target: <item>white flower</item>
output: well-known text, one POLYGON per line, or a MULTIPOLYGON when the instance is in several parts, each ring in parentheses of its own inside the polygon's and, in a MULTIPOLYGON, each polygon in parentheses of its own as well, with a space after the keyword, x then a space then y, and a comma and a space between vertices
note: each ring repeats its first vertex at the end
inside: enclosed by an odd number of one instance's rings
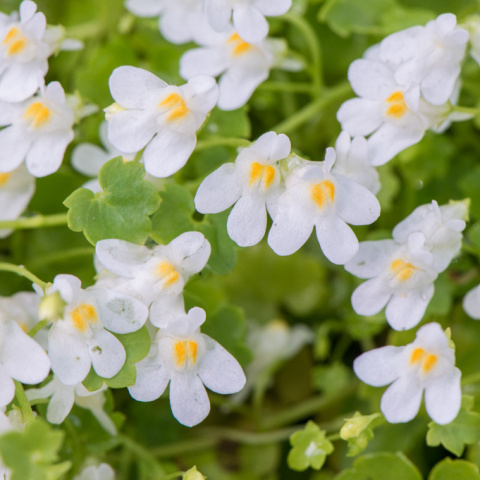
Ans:
POLYGON ((92 287, 85 290, 81 289, 81 281, 72 275, 57 275, 48 294, 53 294, 58 291, 61 297, 66 304, 63 318, 56 320, 49 331, 48 340, 48 351, 53 371, 61 382, 66 385, 75 385, 84 380, 92 366, 98 375, 105 378, 111 378, 123 367, 126 357, 125 349, 121 343, 111 332, 122 334, 134 332, 143 326, 148 316, 148 310, 142 303, 130 296, 111 290, 92 287))
POLYGON ((480 65, 480 15, 471 15, 468 19, 465 26, 468 30, 470 39, 470 54, 475 61, 480 65))
POLYGON ((342 105, 337 113, 337 118, 343 128, 351 137, 371 135, 368 140, 368 151, 370 164, 377 166, 384 164, 404 149, 419 142, 423 137, 425 132, 429 127, 428 119, 422 115, 419 108, 420 94, 418 86, 403 87, 395 80, 394 73, 387 65, 370 59, 360 59, 353 62, 349 67, 348 78, 355 93, 360 97, 348 100, 342 105))
POLYGON ((155 17, 159 16, 158 27, 163 36, 170 42, 176 44, 181 44, 186 43, 194 39, 192 32, 203 11, 204 0, 127 0, 125 4, 126 8, 137 16, 144 17, 155 17))
POLYGON ((215 105, 218 97, 218 88, 214 79, 207 76, 196 76, 180 87, 169 85, 148 71, 130 66, 123 66, 114 70, 109 81, 111 93, 117 105, 106 109, 108 125, 108 139, 119 150, 128 153, 135 153, 146 147, 143 156, 146 171, 156 177, 168 177, 184 166, 196 146, 196 132, 204 122, 207 115, 215 105))
POLYGON ((90 466, 82 470, 80 474, 74 477, 74 480, 115 480, 115 472, 108 464, 102 463, 98 467, 94 466, 90 466))
POLYGON ((50 372, 50 361, 47 355, 41 346, 34 340, 27 335, 15 321, 3 315, 0 321, 0 406, 4 406, 9 404, 13 400, 15 392, 15 387, 13 379, 25 384, 37 384, 44 380, 50 372))
POLYGON ((423 391, 425 391, 425 404, 427 412, 434 422, 441 425, 450 423, 458 414, 461 404, 460 370, 454 366, 455 360, 454 350, 449 346, 449 340, 438 323, 430 323, 420 328, 413 343, 403 347, 386 346, 364 353, 354 361, 353 367, 356 374, 361 380, 370 385, 379 387, 392 384, 383 395, 381 401, 381 410, 388 422, 393 423, 407 422, 413 419, 418 412, 421 402, 423 391))
POLYGON ((380 189, 379 175, 375 167, 372 166, 369 161, 367 140, 363 137, 358 136, 351 139, 347 132, 342 131, 337 139, 335 146, 335 150, 337 155, 335 163, 331 171, 342 175, 364 186, 374 194, 377 194, 380 189))
POLYGON ((433 255, 424 247, 425 239, 423 233, 417 232, 409 235, 406 244, 400 244, 392 240, 385 240, 361 242, 359 251, 355 257, 345 264, 345 269, 358 277, 369 279, 356 288, 352 296, 352 305, 356 313, 360 315, 374 315, 386 306, 385 316, 388 322, 395 330, 409 329, 415 326, 421 319, 434 292, 434 287, 433 283, 439 273, 433 267, 433 255))
POLYGON ((179 422, 187 426, 193 426, 204 420, 209 413, 210 405, 207 393, 204 386, 217 393, 224 394, 236 393, 242 389, 245 383, 245 375, 235 358, 215 341, 206 335, 200 333, 199 327, 205 322, 205 311, 195 306, 186 314, 179 315, 169 325, 167 329, 160 329, 148 355, 144 360, 136 364, 137 376, 135 385, 129 388, 130 395, 137 400, 147 402, 159 398, 170 382, 169 396, 172 413, 179 422))
POLYGON ((352 258, 358 250, 358 241, 354 233, 347 224, 358 225, 370 224, 376 220, 380 213, 380 206, 375 196, 364 186, 331 171, 335 158, 335 150, 328 147, 324 162, 306 162, 305 166, 293 170, 285 180, 286 190, 278 200, 277 212, 273 220, 273 224, 268 236, 269 246, 279 255, 289 255, 297 251, 309 238, 315 225, 318 242, 324 254, 332 263, 343 264, 352 258))
POLYGON ((480 285, 479 285, 469 291, 465 296, 463 300, 463 307, 466 313, 472 318, 478 320, 480 319, 480 285))
POLYGON ((214 77, 220 76, 218 106, 221 110, 233 110, 241 107, 247 102, 257 87, 268 78, 271 69, 276 66, 283 68, 282 61, 287 49, 285 42, 279 39, 272 39, 268 38, 256 44, 246 42, 231 28, 221 35, 201 29, 195 41, 203 47, 189 50, 183 54, 180 60, 180 74, 183 78, 188 79, 200 74, 210 75, 214 77))
MULTIPOLYGON (((13 220, 17 219, 25 209, 29 203, 35 191, 35 178, 29 174, 25 167, 23 165, 8 173, 0 173, 0 203, 2 207, 0 214, 0 221, 13 220)), ((12 230, 8 229, 0 230, 0 238, 4 238, 11 234, 12 230)))
POLYGON ((55 172, 61 166, 66 147, 72 140, 74 136, 72 127, 74 122, 74 113, 66 103, 64 90, 58 82, 51 82, 46 88, 41 90, 40 94, 18 104, 0 103, 0 126, 6 126, 0 133, 0 172, 10 172, 19 167, 25 159, 28 172, 36 177, 42 177, 55 172))
POLYGON ((29 401, 40 399, 50 398, 47 409, 46 419, 53 424, 61 424, 70 412, 74 404, 91 411, 105 430, 112 435, 116 435, 117 431, 114 423, 103 410, 103 406, 105 402, 104 390, 107 389, 105 385, 99 390, 92 392, 89 391, 80 383, 76 385, 65 385, 58 380, 55 375, 50 382, 42 387, 37 389, 30 389, 26 391, 26 396, 29 401))
POLYGON ((442 105, 449 100, 460 73, 460 66, 469 37, 468 31, 456 27, 456 16, 450 13, 446 13, 427 23, 425 27, 417 26, 392 34, 383 40, 380 45, 379 58, 383 61, 394 67, 396 80, 399 84, 407 86, 412 85, 419 86, 421 93, 425 100, 435 105, 442 105))
POLYGON ((158 245, 152 249, 121 240, 112 239, 99 241, 96 245, 96 254, 100 263, 109 271, 121 278, 123 282, 118 279, 114 281, 116 285, 115 289, 129 294, 141 300, 145 305, 150 306, 150 320, 156 327, 166 327, 170 318, 184 311, 182 294, 184 286, 190 276, 201 271, 206 264, 211 252, 210 244, 200 232, 185 232, 166 245, 158 245))
POLYGON ((218 32, 222 32, 227 29, 232 18, 235 29, 243 40, 252 43, 259 42, 267 36, 268 32, 268 24, 264 16, 278 16, 287 12, 291 8, 292 0, 205 0, 205 12, 213 29, 218 32))
POLYGON ((195 196, 195 205, 197 210, 202 213, 218 213, 235 204, 228 218, 227 227, 229 236, 240 246, 252 246, 259 242, 264 236, 267 223, 267 208, 273 219, 276 212, 276 204, 279 196, 282 192, 280 171, 277 162, 290 154, 290 141, 286 135, 269 132, 260 137, 252 146, 242 149, 235 162, 225 164, 204 179, 195 196))
POLYGON ((462 202, 451 202, 447 205, 439 207, 436 201, 432 201, 432 203, 424 205, 418 207, 408 216, 393 229, 392 235, 395 241, 402 243, 406 241, 409 235, 414 232, 422 232, 425 236, 425 243, 424 247, 432 253, 433 257, 433 262, 432 266, 439 272, 444 271, 448 266, 453 258, 459 253, 462 243, 462 232, 466 226, 465 221, 467 214, 467 206, 462 202))

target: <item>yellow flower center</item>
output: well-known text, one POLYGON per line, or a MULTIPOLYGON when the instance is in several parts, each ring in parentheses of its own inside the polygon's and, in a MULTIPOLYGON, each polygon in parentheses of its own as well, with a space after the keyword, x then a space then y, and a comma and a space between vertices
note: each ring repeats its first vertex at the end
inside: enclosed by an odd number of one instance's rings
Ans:
POLYGON ((11 176, 11 173, 0 173, 0 186, 3 186, 7 183, 11 176))
POLYGON ((51 116, 51 110, 42 103, 37 101, 33 103, 25 110, 24 117, 27 120, 32 124, 34 128, 38 128, 46 124, 50 120, 51 116))
POLYGON ((311 189, 311 198, 318 207, 322 209, 326 203, 333 203, 335 198, 335 187, 333 183, 329 180, 325 180, 321 182, 312 186, 311 189))
POLYGON ((197 342, 192 340, 188 340, 186 341, 179 341, 175 342, 173 352, 174 350, 174 360, 177 367, 184 367, 186 363, 190 366, 194 366, 197 360, 198 346, 197 342))
POLYGON ((386 111, 386 114, 391 117, 399 119, 407 112, 408 108, 405 101, 403 93, 400 91, 396 91, 385 100, 389 106, 386 111))
POLYGON ((262 165, 257 162, 252 162, 249 173, 249 185, 252 186, 257 183, 261 183, 265 189, 269 188, 274 180, 276 175, 276 171, 274 167, 270 165, 262 165))
POLYGON ((20 53, 24 50, 27 45, 28 41, 19 28, 14 26, 15 27, 11 27, 3 41, 2 44, 7 46, 7 55, 11 56, 20 53))
POLYGON ((176 283, 179 279, 180 275, 175 269, 171 263, 167 261, 162 261, 157 264, 156 268, 156 272, 158 276, 162 278, 164 282, 164 286, 167 287, 172 285, 176 283))
POLYGON ((438 361, 438 356, 427 352, 423 349, 417 346, 412 352, 410 358, 410 365, 416 365, 420 364, 422 370, 424 374, 428 373, 434 368, 438 361))
POLYGON ((242 55, 249 51, 253 48, 251 44, 244 41, 237 33, 234 33, 228 38, 227 43, 232 45, 231 55, 234 57, 242 55))
POLYGON ((96 309, 92 305, 88 304, 81 304, 70 313, 70 317, 75 328, 83 332, 86 330, 89 324, 94 324, 98 322, 98 317, 96 309))
POLYGON ((418 269, 410 263, 408 263, 401 259, 397 259, 392 262, 390 266, 390 270, 394 273, 396 280, 403 282, 409 279, 414 273, 418 269))
POLYGON ((186 105, 184 100, 180 94, 176 93, 170 93, 157 105, 161 108, 168 110, 167 119, 168 122, 173 122, 181 119, 185 117, 190 112, 186 105))

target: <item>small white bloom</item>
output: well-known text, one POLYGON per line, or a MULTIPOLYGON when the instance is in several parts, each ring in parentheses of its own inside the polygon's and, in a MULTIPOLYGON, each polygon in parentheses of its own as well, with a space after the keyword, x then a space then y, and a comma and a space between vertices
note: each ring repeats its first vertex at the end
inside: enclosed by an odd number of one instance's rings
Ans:
POLYGON ((80 474, 74 477, 74 480, 115 480, 115 472, 108 464, 102 463, 98 467, 94 466, 90 466, 82 470, 80 474))
POLYGON ((349 99, 342 105, 337 113, 337 118, 343 129, 352 137, 370 135, 368 142, 369 163, 376 166, 384 164, 404 149, 419 142, 423 137, 429 126, 429 122, 421 113, 419 109, 420 95, 419 88, 415 86, 403 87, 395 80, 394 73, 387 65, 370 59, 358 59, 349 66, 348 77, 354 91, 360 98, 349 99))
POLYGON ((15 321, 6 317, 2 314, 0 321, 0 406, 8 405, 14 398, 15 390, 14 379, 26 384, 37 384, 44 380, 50 372, 50 361, 47 355, 41 346, 34 340, 27 335, 15 321))
POLYGON ((148 355, 145 359, 136 364, 137 376, 135 385, 129 388, 130 395, 137 400, 147 402, 159 398, 170 382, 170 403, 173 415, 181 423, 187 426, 193 426, 204 420, 209 413, 210 405, 205 386, 216 393, 227 394, 235 393, 241 390, 245 384, 245 376, 241 367, 233 356, 215 341, 206 335, 200 333, 200 327, 205 321, 205 311, 195 306, 187 313, 176 317, 166 329, 160 329, 148 355))
POLYGON ((436 201, 432 201, 432 203, 417 207, 414 211, 396 226, 393 230, 392 235, 395 241, 402 243, 406 241, 411 233, 418 232, 422 232, 425 236, 425 248, 429 250, 433 256, 433 268, 439 272, 444 271, 448 266, 453 258, 459 253, 462 243, 462 232, 465 228, 465 219, 467 215, 467 206, 462 202, 453 202, 439 207, 436 201))
POLYGON ((277 16, 285 14, 291 8, 292 0, 205 0, 205 12, 213 29, 218 32, 224 32, 228 27, 231 19, 236 30, 242 39, 248 42, 253 43, 259 42, 267 36, 268 32, 268 23, 264 16, 277 16))
POLYGON ((92 366, 98 375, 105 378, 111 378, 123 367, 126 357, 125 349, 121 343, 111 332, 122 334, 134 332, 143 326, 148 316, 148 310, 141 302, 130 296, 111 290, 93 287, 83 290, 79 279, 71 275, 57 275, 48 293, 52 294, 58 291, 66 305, 63 317, 54 322, 48 334, 48 351, 53 371, 61 382, 66 385, 75 385, 84 380, 92 366))
POLYGON ((377 194, 380 189, 379 175, 375 167, 372 166, 369 161, 367 140, 363 137, 359 136, 351 139, 347 132, 342 131, 337 139, 335 146, 335 150, 337 155, 335 163, 331 171, 342 175, 364 186, 374 194, 377 194))
POLYGON ((364 186, 331 171, 335 158, 335 150, 328 147, 324 162, 305 162, 305 166, 293 170, 285 180, 286 190, 278 200, 277 212, 273 220, 273 224, 268 236, 269 246, 279 255, 289 255, 295 252, 307 241, 315 226, 318 241, 324 254, 332 263, 343 264, 352 258, 358 251, 358 240, 347 223, 354 225, 364 225, 373 223, 380 215, 380 206, 375 196, 364 186))
POLYGON ((123 66, 114 70, 109 80, 110 90, 116 104, 114 108, 107 109, 108 139, 118 150, 128 153, 135 153, 145 148, 143 156, 146 171, 156 177, 168 177, 184 166, 196 146, 196 132, 202 125, 211 109, 215 106, 218 96, 218 86, 213 78, 201 75, 190 79, 188 83, 179 87, 169 85, 148 71, 130 66, 123 66))
POLYGON ((170 318, 184 311, 182 294, 184 286, 190 276, 201 271, 206 264, 211 252, 210 244, 200 232, 185 232, 166 245, 158 245, 152 249, 125 241, 112 239, 98 241, 96 245, 96 254, 99 261, 106 269, 121 278, 123 282, 116 279, 116 290, 124 292, 137 298, 150 308, 150 320, 156 327, 166 327, 170 318))
POLYGON ((0 172, 10 172, 19 167, 25 159, 28 172, 36 177, 42 177, 57 171, 62 162, 66 147, 72 140, 74 136, 72 127, 74 122, 74 113, 66 103, 64 90, 58 82, 52 82, 39 92, 39 95, 17 104, 0 103, 0 126, 6 126, 0 133, 0 172))
POLYGON ((480 320, 480 285, 479 285, 469 291, 465 296, 463 300, 463 307, 466 313, 472 318, 476 320, 480 320))
POLYGON ((386 240, 361 242, 359 251, 356 256, 346 263, 345 269, 358 277, 369 279, 356 288, 352 296, 352 305, 356 313, 360 315, 374 315, 386 306, 385 316, 388 322, 395 330, 403 330, 412 328, 420 321, 434 292, 434 287, 433 283, 438 274, 433 265, 433 257, 430 251, 424 247, 425 237, 423 233, 417 232, 409 235, 405 244, 398 243, 393 240, 386 240))
POLYGON ((356 374, 361 380, 370 385, 379 387, 392 384, 383 395, 381 401, 381 410, 388 422, 393 423, 401 423, 411 421, 418 412, 421 402, 423 391, 425 391, 425 404, 427 412, 434 422, 441 425, 447 424, 454 420, 460 410, 461 402, 460 370, 454 366, 455 362, 454 352, 449 345, 449 340, 438 323, 430 323, 420 328, 413 343, 403 347, 386 346, 364 353, 354 361, 353 367, 356 374))
POLYGON ((195 205, 197 210, 202 213, 218 213, 235 204, 228 218, 227 227, 229 236, 240 246, 252 246, 259 242, 264 236, 267 224, 267 208, 273 219, 276 212, 276 203, 282 191, 280 171, 277 162, 290 154, 290 141, 286 135, 269 132, 262 136, 249 147, 242 149, 234 163, 226 163, 204 179, 195 196, 195 205))
POLYGON ((64 385, 55 375, 50 382, 42 387, 37 389, 30 389, 26 391, 26 396, 29 401, 40 399, 50 398, 48 405, 46 419, 53 424, 61 424, 70 412, 74 404, 91 411, 105 430, 112 435, 116 435, 117 431, 114 423, 103 410, 103 406, 105 402, 104 390, 107 390, 104 384, 100 390, 92 392, 89 391, 80 383, 76 385, 64 385))
POLYGON ((241 107, 247 102, 257 87, 268 78, 271 69, 277 66, 282 68, 282 62, 287 49, 285 42, 279 39, 272 39, 268 38, 256 44, 246 42, 236 32, 231 29, 222 34, 211 33, 203 29, 195 41, 203 46, 185 52, 180 59, 180 75, 187 80, 199 74, 210 75, 214 77, 220 76, 218 106, 221 110, 233 110, 241 107))
MULTIPOLYGON (((29 174, 24 165, 20 165, 18 168, 8 173, 0 173, 0 203, 2 207, 0 214, 0 221, 11 220, 16 220, 25 209, 29 203, 35 191, 35 177, 29 174)), ((4 238, 11 234, 12 230, 8 229, 0 230, 0 238, 4 238)))
POLYGON ((424 26, 415 26, 388 36, 380 43, 379 58, 393 67, 395 71, 395 78, 398 83, 405 86, 415 85, 419 86, 422 96, 433 105, 441 105, 447 102, 451 96, 460 73, 461 64, 469 37, 468 31, 456 27, 456 16, 450 13, 446 13, 429 22, 424 26))

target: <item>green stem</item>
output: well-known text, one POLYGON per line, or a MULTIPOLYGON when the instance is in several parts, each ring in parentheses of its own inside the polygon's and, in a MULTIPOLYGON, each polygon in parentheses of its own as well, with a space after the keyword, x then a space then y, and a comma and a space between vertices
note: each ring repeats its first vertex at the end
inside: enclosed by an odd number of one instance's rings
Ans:
POLYGON ((36 260, 28 263, 31 268, 36 268, 53 263, 62 262, 73 258, 85 256, 92 256, 95 252, 95 247, 81 247, 79 248, 71 249, 62 251, 54 252, 47 254, 43 255, 36 260))
POLYGON ((334 433, 336 434, 331 434, 326 436, 326 439, 333 442, 341 439, 341 437, 339 433, 334 433))
POLYGON ((322 96, 312 102, 286 120, 271 128, 271 130, 280 133, 288 133, 296 129, 306 122, 312 117, 319 113, 321 110, 343 98, 351 92, 351 88, 348 82, 344 82, 328 90, 324 90, 322 96))
POLYGON ((308 83, 300 83, 282 82, 272 81, 270 82, 265 82, 258 87, 258 90, 269 91, 282 92, 305 93, 312 93, 313 89, 312 85, 308 83))
POLYGON ((187 440, 158 447, 152 449, 152 453, 155 457, 162 458, 171 458, 183 454, 192 453, 208 449, 216 445, 218 439, 211 437, 209 438, 203 438, 187 440))
POLYGON ((314 91, 319 94, 323 85, 322 76, 322 56, 317 36, 314 30, 310 24, 305 18, 290 14, 285 14, 281 18, 294 26, 301 32, 310 51, 312 62, 311 71, 314 88, 314 91))
POLYGON ((62 225, 67 225, 67 213, 62 213, 60 214, 54 214, 45 216, 43 215, 38 215, 31 217, 23 217, 16 220, 0 221, 0 229, 13 229, 17 230, 22 229, 32 229, 62 225))
POLYGON ((42 288, 44 291, 48 284, 40 279, 28 270, 22 265, 16 265, 4 262, 0 262, 0 271, 7 271, 15 273, 28 279, 42 288))
POLYGON ((23 386, 19 381, 15 380, 15 397, 21 410, 24 419, 27 424, 33 421, 35 417, 34 417, 32 409, 29 403, 24 391, 23 386))
POLYGON ((479 115, 480 113, 480 108, 476 107, 455 106, 452 107, 452 112, 465 113, 473 115, 479 115))
POLYGON ((175 472, 165 476, 161 477, 161 479, 159 480, 169 480, 174 479, 179 477, 183 477, 184 473, 185 472, 180 471, 179 472, 175 472))
POLYGON ((238 138, 213 138, 209 139, 203 140, 198 141, 196 147, 196 151, 198 151, 218 146, 242 147, 247 146, 251 143, 249 140, 238 138))
POLYGON ((49 319, 45 319, 43 320, 42 320, 36 324, 28 331, 28 335, 33 338, 38 332, 46 326, 47 326, 50 320, 49 319))

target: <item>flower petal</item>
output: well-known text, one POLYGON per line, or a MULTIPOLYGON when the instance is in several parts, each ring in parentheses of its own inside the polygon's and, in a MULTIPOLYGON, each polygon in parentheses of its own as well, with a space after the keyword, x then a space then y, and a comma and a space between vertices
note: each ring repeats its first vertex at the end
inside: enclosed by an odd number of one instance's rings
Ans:
POLYGON ((290 8, 292 4, 292 0, 254 0, 253 4, 263 15, 268 16, 277 16, 282 15, 287 12, 290 8))
POLYGON ((366 279, 375 277, 381 274, 388 266, 390 257, 401 246, 392 240, 380 240, 378 241, 369 241, 361 242, 359 246, 359 250, 355 256, 350 261, 345 264, 345 268, 347 271, 360 278, 366 279))
POLYGON ((14 382, 11 377, 5 370, 0 363, 0 407, 8 405, 13 399, 15 395, 15 386, 14 382))
POLYGON ((197 273, 205 267, 211 252, 211 247, 209 242, 205 238, 203 234, 199 232, 185 232, 177 237, 168 244, 168 248, 170 252, 170 257, 173 262, 181 267, 182 271, 190 275, 197 273))
POLYGON ((185 52, 180 59, 180 74, 182 78, 187 79, 200 74, 209 75, 216 77, 226 70, 228 63, 227 58, 221 50, 206 47, 208 48, 196 48, 185 52))
POLYGON ((268 34, 269 26, 264 16, 255 6, 245 3, 239 3, 234 6, 232 18, 233 24, 240 37, 248 43, 257 43, 266 38, 268 34))
POLYGON ((223 32, 228 26, 231 17, 232 7, 232 2, 223 0, 205 0, 205 12, 208 18, 210 24, 213 29, 218 32, 223 32))
POLYGON ((404 347, 385 346, 364 353, 354 360, 353 367, 355 373, 360 380, 369 385, 377 387, 388 385, 397 379, 402 371, 401 366, 401 358, 403 353, 404 347))
POLYGON ((385 288, 385 283, 383 279, 379 277, 375 277, 358 286, 353 293, 351 300, 353 309, 357 314, 369 316, 377 313, 383 309, 391 297, 391 292, 385 288))
POLYGON ((0 143, 2 147, 0 150, 0 172, 10 172, 19 167, 25 158, 28 151, 31 145, 31 139, 22 128, 15 126, 10 126, 0 130, 0 143))
POLYGON ((125 349, 121 342, 112 334, 102 328, 94 332, 94 338, 88 342, 89 351, 88 352, 95 372, 100 376, 106 378, 111 378, 119 372, 125 363, 126 357, 125 349))
POLYGON ((422 396, 422 388, 414 379, 407 375, 396 380, 386 391, 383 395, 381 401, 381 410, 386 419, 389 423, 403 423, 412 420, 416 415, 420 407, 422 396))
POLYGON ((368 135, 377 129, 383 123, 383 118, 380 104, 376 101, 360 98, 356 98, 345 101, 340 107, 337 113, 337 118, 343 129, 351 136, 363 136, 368 135))

